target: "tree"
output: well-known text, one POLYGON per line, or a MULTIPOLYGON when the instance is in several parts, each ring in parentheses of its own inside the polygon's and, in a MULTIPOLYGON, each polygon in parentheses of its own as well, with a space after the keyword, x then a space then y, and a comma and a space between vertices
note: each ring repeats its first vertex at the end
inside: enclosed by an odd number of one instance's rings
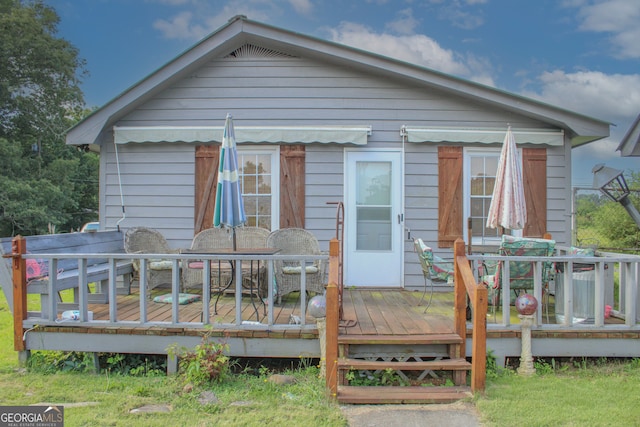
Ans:
POLYGON ((65 131, 86 114, 80 83, 86 73, 84 61, 79 58, 77 49, 67 41, 56 36, 59 18, 55 10, 40 1, 0 0, 0 189, 0 236, 37 234, 46 233, 53 224, 57 229, 67 231, 95 218, 97 207, 97 156, 93 153, 85 153, 64 143, 65 131))

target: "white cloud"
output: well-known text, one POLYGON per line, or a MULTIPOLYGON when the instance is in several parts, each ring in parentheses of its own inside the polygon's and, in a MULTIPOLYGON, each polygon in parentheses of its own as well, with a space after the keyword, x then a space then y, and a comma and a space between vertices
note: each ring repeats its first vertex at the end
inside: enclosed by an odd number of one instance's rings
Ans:
POLYGON ((302 15, 310 15, 313 9, 313 5, 310 0, 289 0, 289 2, 293 7, 296 12, 302 15))
POLYGON ((572 73, 557 70, 541 74, 538 79, 541 85, 540 92, 525 95, 543 99, 545 102, 608 121, 615 122, 626 121, 636 116, 640 110, 640 74, 634 74, 606 74, 594 71, 583 71, 572 73))
MULTIPOLYGON (((282 13, 275 2, 269 1, 256 2, 252 0, 243 0, 231 1, 223 6, 200 0, 190 0, 187 11, 182 11, 177 13, 169 19, 159 19, 154 22, 153 27, 161 32, 162 36, 168 39, 199 40, 227 23, 229 19, 237 15, 244 15, 253 20, 264 22, 268 22, 282 13)), ((311 3, 307 0, 290 0, 291 4, 297 6, 295 11, 310 11, 311 3)), ((181 0, 158 0, 162 1, 169 1, 176 5, 182 5, 181 0)))
POLYGON ((467 30, 471 30, 479 27, 484 24, 484 18, 481 12, 478 8, 469 8, 469 6, 477 6, 485 4, 487 0, 462 0, 436 1, 432 0, 431 4, 439 4, 442 6, 438 11, 438 18, 448 21, 454 26, 467 30))
POLYGON ((579 30, 605 33, 611 33, 610 42, 614 49, 614 55, 623 58, 640 58, 640 45, 638 41, 640 37, 640 29, 637 24, 640 20, 640 3, 636 0, 604 0, 606 1, 581 2, 570 5, 578 8, 578 16, 581 22, 579 26, 579 30))
POLYGON ((593 161, 598 158, 603 159, 610 158, 615 155, 617 146, 629 127, 640 111, 640 74, 625 75, 621 74, 608 75, 600 72, 586 71, 571 73, 556 70, 544 73, 538 77, 541 87, 540 92, 528 92, 523 95, 539 99, 547 103, 612 123, 611 134, 609 138, 589 144, 576 150, 576 160, 593 161))
POLYGON ((424 35, 417 34, 413 35, 397 36, 385 33, 376 33, 370 29, 360 24, 344 22, 338 27, 328 30, 333 41, 386 56, 447 73, 463 77, 492 86, 494 82, 489 73, 488 62, 483 61, 471 55, 464 56, 443 48, 434 40, 424 35))
POLYGON ((394 20, 386 24, 385 28, 395 33, 408 35, 409 34, 413 34, 415 29, 419 23, 419 20, 415 19, 413 15, 412 9, 408 8, 397 12, 397 18, 394 20))
POLYGON ((202 37, 206 34, 207 30, 200 25, 193 23, 193 13, 186 11, 179 13, 171 18, 171 20, 165 20, 159 19, 154 22, 153 27, 161 32, 166 39, 198 39, 202 37))

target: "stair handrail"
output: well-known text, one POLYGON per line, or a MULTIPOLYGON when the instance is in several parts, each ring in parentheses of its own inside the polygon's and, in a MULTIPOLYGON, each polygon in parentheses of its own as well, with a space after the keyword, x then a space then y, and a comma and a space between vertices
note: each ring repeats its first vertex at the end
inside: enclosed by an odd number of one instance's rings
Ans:
POLYGON ((466 351, 467 322, 466 318, 467 296, 472 308, 472 348, 471 355, 472 359, 471 380, 471 386, 472 392, 484 392, 486 384, 486 350, 487 328, 486 318, 488 307, 488 291, 486 285, 476 281, 465 251, 465 242, 461 239, 457 239, 454 244, 454 330, 462 339, 461 350, 461 357, 465 357, 466 351))

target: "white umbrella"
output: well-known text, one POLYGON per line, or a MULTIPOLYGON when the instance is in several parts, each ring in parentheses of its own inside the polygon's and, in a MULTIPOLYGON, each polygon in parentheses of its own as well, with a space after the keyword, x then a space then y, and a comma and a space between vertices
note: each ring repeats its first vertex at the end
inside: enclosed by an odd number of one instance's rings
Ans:
POLYGON ((487 219, 487 227, 494 228, 501 226, 507 229, 523 229, 527 220, 527 216, 522 173, 514 136, 510 126, 509 126, 504 140, 498 166, 494 188, 487 219))
POLYGON ((227 114, 224 130, 223 138, 220 150, 219 168, 214 213, 214 220, 213 225, 216 227, 228 227, 232 228, 233 240, 233 249, 236 249, 235 227, 245 224, 247 220, 238 175, 239 170, 238 165, 236 144, 232 116, 227 114))

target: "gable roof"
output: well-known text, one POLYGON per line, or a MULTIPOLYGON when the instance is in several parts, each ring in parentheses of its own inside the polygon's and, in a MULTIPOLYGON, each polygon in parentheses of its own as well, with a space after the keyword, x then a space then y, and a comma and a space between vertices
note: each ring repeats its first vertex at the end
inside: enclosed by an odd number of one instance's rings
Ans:
POLYGON ((245 45, 254 45, 297 56, 313 58, 337 65, 344 65, 371 73, 402 79, 413 85, 436 88, 456 96, 487 104, 550 124, 566 131, 574 147, 609 136, 609 123, 540 102, 436 71, 347 46, 297 33, 250 20, 243 16, 235 16, 225 25, 94 112, 69 130, 66 137, 66 143, 75 145, 94 144, 99 142, 101 133, 115 124, 118 120, 155 95, 211 60, 229 53, 245 45))
POLYGON ((633 156, 631 157, 636 157, 640 156, 640 114, 639 114, 625 135, 621 140, 619 145, 616 150, 621 152, 621 156, 626 157, 633 156))

